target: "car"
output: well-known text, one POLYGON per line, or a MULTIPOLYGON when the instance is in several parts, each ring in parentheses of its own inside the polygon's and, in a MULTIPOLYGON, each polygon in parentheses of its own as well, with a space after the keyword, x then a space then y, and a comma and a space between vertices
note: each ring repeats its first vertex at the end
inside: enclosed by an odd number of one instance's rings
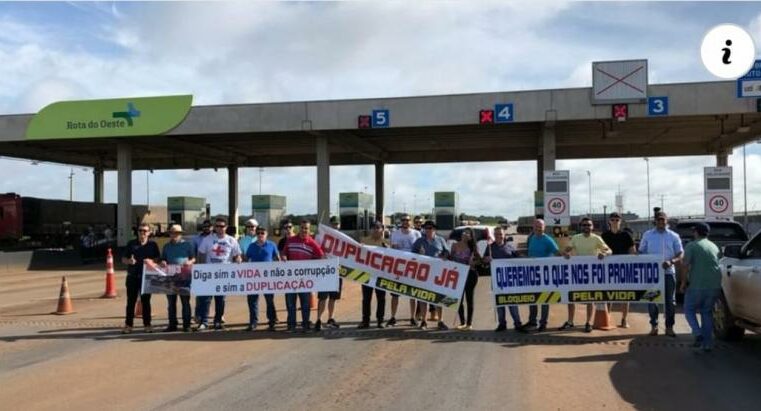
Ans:
POLYGON ((757 333, 761 333, 761 230, 752 239, 741 245, 732 244, 724 247, 720 264, 722 279, 722 288, 720 296, 713 308, 714 326, 714 331, 717 337, 726 340, 739 340, 747 330, 757 333))
POLYGON ((455 242, 460 241, 463 232, 468 228, 474 231, 476 243, 476 247, 480 255, 483 256, 486 250, 487 245, 494 241, 493 228, 489 226, 481 225, 474 225, 472 226, 460 226, 456 227, 450 232, 447 243, 450 248, 455 242))
POLYGON ((713 242, 720 248, 730 245, 741 245, 747 241, 748 237, 747 233, 741 224, 735 221, 729 220, 701 219, 684 219, 677 222, 673 230, 678 234, 684 246, 693 240, 693 228, 699 223, 706 223, 710 228, 708 239, 713 242))

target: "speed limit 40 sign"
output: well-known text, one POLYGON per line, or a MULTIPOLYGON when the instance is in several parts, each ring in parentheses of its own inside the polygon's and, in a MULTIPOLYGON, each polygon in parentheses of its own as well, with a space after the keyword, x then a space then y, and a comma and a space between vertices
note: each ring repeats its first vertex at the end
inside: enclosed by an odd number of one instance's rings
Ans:
POLYGON ((706 218, 712 218, 733 219, 732 187, 732 171, 731 167, 705 167, 704 172, 705 214, 706 218))
POLYGON ((570 174, 568 170, 560 170, 556 171, 544 171, 544 220, 548 226, 566 226, 570 225, 569 189, 569 178, 570 174))

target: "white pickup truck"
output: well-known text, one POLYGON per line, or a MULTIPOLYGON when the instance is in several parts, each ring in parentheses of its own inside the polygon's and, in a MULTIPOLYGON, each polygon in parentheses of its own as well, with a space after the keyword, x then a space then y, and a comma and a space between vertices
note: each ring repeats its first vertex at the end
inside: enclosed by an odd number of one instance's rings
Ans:
POLYGON ((714 308, 714 330, 717 337, 728 340, 736 340, 741 338, 746 329, 761 334, 761 230, 743 245, 727 245, 723 250, 723 258, 719 261, 722 273, 722 293, 714 308))

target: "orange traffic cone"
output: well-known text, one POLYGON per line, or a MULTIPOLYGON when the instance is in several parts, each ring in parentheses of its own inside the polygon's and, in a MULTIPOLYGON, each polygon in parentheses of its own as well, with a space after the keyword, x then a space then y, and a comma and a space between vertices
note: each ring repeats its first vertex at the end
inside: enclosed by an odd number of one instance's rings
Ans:
POLYGON ((105 291, 101 298, 113 298, 117 297, 117 293, 115 283, 115 279, 113 257, 111 248, 108 248, 108 251, 106 259, 107 272, 106 273, 106 286, 105 291))
POLYGON ((143 313, 142 306, 142 302, 140 298, 138 298, 138 299, 135 306, 135 317, 139 318, 142 317, 142 311, 143 313))
POLYGON ((317 299, 315 293, 310 293, 309 308, 311 309, 309 310, 317 308, 317 299))
POLYGON ((73 314, 74 312, 68 287, 67 281, 65 275, 62 279, 62 283, 60 291, 57 309, 58 310, 52 314, 60 315, 73 314))
POLYGON ((595 329, 608 331, 613 329, 617 327, 611 325, 612 323, 610 314, 607 308, 607 304, 603 303, 604 304, 596 304, 595 314, 593 328, 595 329))

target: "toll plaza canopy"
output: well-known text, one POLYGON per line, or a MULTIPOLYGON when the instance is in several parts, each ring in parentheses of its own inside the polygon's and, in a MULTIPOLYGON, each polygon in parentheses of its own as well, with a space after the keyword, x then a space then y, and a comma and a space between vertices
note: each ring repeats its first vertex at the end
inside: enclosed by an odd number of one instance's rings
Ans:
MULTIPOLYGON (((237 215, 237 167, 317 166, 318 216, 327 219, 329 165, 376 165, 376 215, 383 215, 383 164, 537 160, 538 171, 555 169, 555 159, 703 155, 717 155, 717 165, 725 165, 732 148, 757 138, 761 131, 761 119, 756 99, 738 98, 736 81, 647 85, 647 99, 622 105, 594 103, 591 88, 583 88, 392 98, 202 106, 191 106, 192 96, 133 98, 55 103, 34 114, 0 116, 0 155, 94 167, 95 173, 95 201, 102 201, 102 170, 119 170, 119 205, 132 203, 129 192, 120 188, 132 185, 129 171, 144 169, 189 169, 226 167, 230 172, 230 216, 237 215)), ((541 190, 541 171, 536 186, 541 190)))

